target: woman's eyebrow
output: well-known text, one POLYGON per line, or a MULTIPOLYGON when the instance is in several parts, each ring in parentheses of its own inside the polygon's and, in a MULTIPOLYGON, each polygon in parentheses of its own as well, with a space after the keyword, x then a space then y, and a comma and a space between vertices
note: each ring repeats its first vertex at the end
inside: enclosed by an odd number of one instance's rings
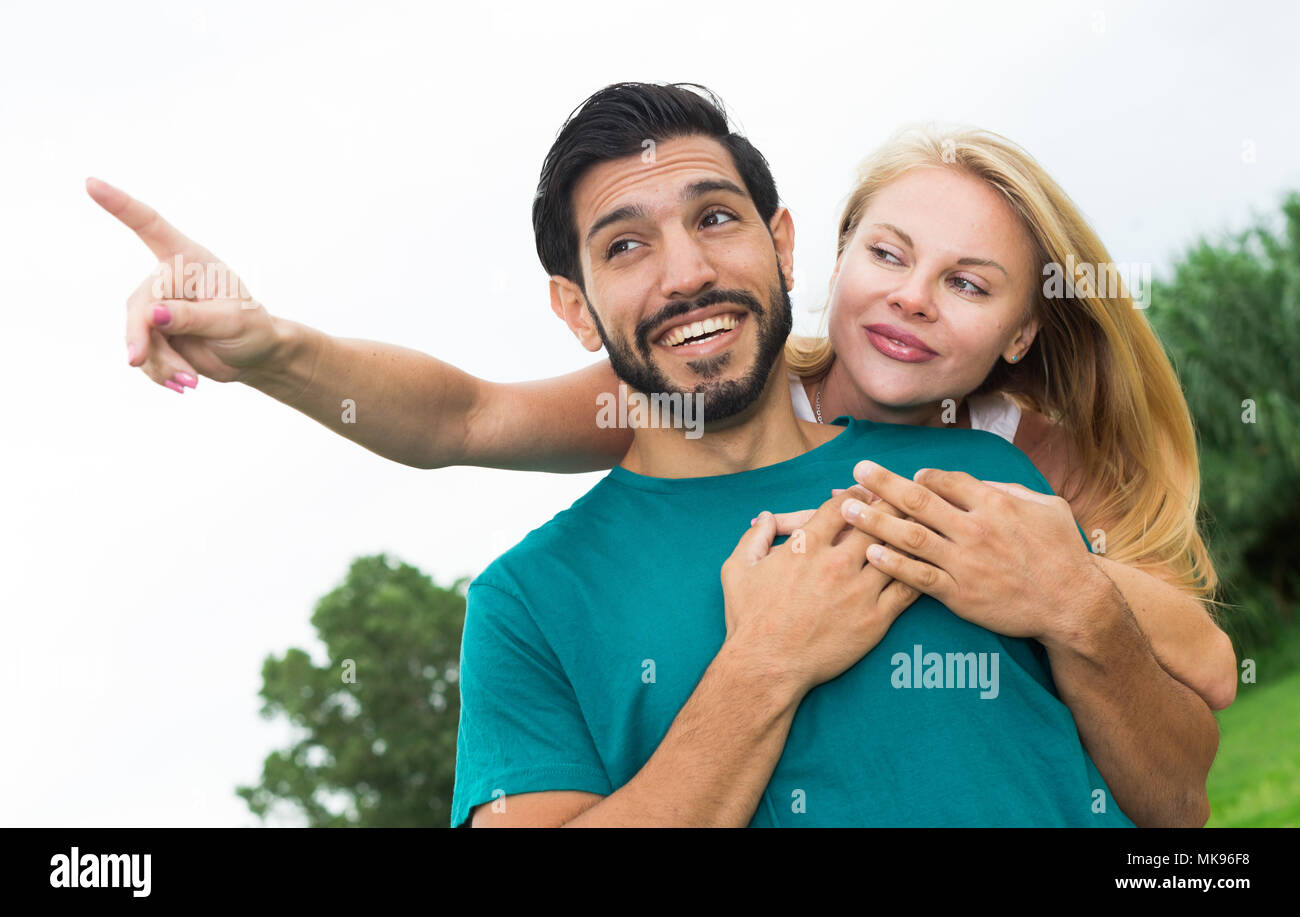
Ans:
POLYGON ((996 268, 1002 272, 1007 279, 1009 279, 1009 274, 1004 267, 995 261, 988 259, 970 257, 966 257, 958 260, 958 265, 988 266, 996 268))
MULTIPOLYGON (((986 266, 998 269, 1009 279, 1009 272, 999 263, 990 259, 970 257, 963 257, 956 262, 960 265, 986 266)), ((889 223, 876 223, 872 225, 887 229, 895 234, 910 247, 916 247, 909 235, 898 227, 889 223)))
POLYGON ((911 237, 905 232, 895 225, 888 223, 875 223, 873 225, 887 229, 895 234, 900 238, 910 247, 915 247, 911 237))

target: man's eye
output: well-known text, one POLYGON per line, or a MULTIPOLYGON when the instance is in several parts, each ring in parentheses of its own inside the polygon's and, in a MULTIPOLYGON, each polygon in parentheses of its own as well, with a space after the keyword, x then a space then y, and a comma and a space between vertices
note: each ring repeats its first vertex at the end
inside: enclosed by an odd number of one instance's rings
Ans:
POLYGON ((714 210, 704 215, 701 221, 703 224, 714 225, 719 225, 716 223, 709 224, 709 221, 715 217, 720 217, 724 219, 718 222, 734 221, 736 218, 728 212, 721 210, 714 210))
POLYGON ((607 249, 605 255, 607 260, 617 255, 629 250, 630 246, 642 244, 635 240, 629 239, 621 239, 612 243, 607 249))

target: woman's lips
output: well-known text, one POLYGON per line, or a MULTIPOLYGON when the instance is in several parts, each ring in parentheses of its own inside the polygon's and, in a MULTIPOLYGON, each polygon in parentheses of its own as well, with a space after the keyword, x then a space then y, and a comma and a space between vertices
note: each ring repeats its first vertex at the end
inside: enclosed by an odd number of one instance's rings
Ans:
POLYGON ((870 343, 880 352, 890 358, 901 362, 920 363, 934 359, 938 354, 926 347, 918 338, 887 325, 871 325, 864 329, 870 343))

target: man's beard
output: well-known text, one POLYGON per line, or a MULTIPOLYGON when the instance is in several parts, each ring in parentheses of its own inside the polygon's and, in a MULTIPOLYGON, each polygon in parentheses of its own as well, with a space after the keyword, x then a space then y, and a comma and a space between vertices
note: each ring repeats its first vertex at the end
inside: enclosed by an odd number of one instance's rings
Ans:
POLYGON ((692 300, 674 303, 640 323, 634 331, 635 349, 625 339, 611 340, 588 302, 588 308, 605 347, 614 373, 632 389, 648 396, 656 393, 673 394, 704 394, 703 417, 707 424, 726 419, 746 409, 757 400, 768 383, 772 368, 782 351, 793 325, 791 302, 782 271, 777 265, 777 284, 770 289, 768 307, 763 307, 752 293, 740 290, 711 290, 692 300), (758 347, 754 365, 742 378, 714 381, 731 362, 735 348, 686 361, 686 365, 704 379, 692 389, 685 390, 671 384, 653 358, 649 334, 667 321, 697 309, 723 303, 744 306, 757 324, 758 347))

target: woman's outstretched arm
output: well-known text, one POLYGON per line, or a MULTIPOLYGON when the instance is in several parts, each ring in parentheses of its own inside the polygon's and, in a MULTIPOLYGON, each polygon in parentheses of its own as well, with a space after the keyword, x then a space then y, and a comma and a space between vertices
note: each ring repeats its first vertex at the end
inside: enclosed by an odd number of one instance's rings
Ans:
POLYGON ((138 236, 159 263, 127 300, 126 344, 129 365, 138 367, 157 383, 179 393, 197 386, 199 374, 221 382, 241 381, 301 411, 337 433, 391 460, 422 468, 467 465, 558 472, 592 471, 612 467, 632 444, 630 430, 597 427, 597 394, 618 391, 617 381, 607 361, 554 379, 512 384, 491 384, 423 353, 394 345, 333 337, 299 323, 271 316, 224 261, 177 230, 152 208, 107 183, 91 177, 85 187, 92 199, 138 236))
POLYGON ((597 394, 618 391, 618 381, 607 360, 556 378, 518 383, 490 383, 424 353, 391 344, 333 337, 299 323, 275 318, 280 346, 277 356, 258 369, 241 375, 239 380, 296 409, 343 436, 386 458, 421 469, 463 465, 552 472, 582 472, 611 468, 623 455, 632 442, 631 430, 597 426, 597 394))

